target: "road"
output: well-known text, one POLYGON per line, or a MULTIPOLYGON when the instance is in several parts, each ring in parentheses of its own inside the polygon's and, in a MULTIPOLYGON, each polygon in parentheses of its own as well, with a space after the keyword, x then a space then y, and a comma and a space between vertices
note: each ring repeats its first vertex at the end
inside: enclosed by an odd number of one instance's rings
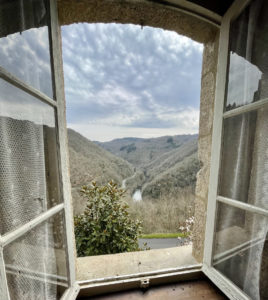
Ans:
POLYGON ((184 241, 184 239, 178 240, 180 239, 174 238, 167 238, 163 239, 159 238, 160 239, 139 239, 139 247, 142 248, 143 248, 144 243, 147 243, 147 247, 149 247, 152 249, 161 249, 166 248, 175 247, 183 245, 184 241))
POLYGON ((131 179, 135 177, 137 172, 133 172, 135 173, 131 176, 124 179, 123 179, 121 187, 123 189, 127 188, 126 187, 126 181, 131 179))

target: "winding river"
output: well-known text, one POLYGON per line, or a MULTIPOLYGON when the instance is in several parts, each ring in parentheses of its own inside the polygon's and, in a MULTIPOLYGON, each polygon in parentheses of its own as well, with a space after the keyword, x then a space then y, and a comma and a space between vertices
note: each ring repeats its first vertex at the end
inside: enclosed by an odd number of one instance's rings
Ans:
MULTIPOLYGON (((135 202, 143 201, 142 200, 142 193, 141 189, 137 189, 132 196, 132 200, 135 202)), ((123 179, 121 187, 123 189, 127 188, 126 187, 126 181, 135 177, 136 173, 136 171, 133 175, 127 178, 123 179)))

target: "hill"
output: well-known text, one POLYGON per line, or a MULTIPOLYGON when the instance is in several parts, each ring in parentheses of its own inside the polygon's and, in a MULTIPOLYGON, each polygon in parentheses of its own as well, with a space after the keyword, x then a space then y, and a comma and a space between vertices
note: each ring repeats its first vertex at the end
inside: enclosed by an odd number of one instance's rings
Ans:
POLYGON ((125 200, 130 204, 130 213, 133 218, 138 218, 142 221, 144 233, 163 232, 176 232, 180 223, 185 221, 188 217, 193 215, 196 175, 199 169, 199 162, 197 156, 197 135, 189 135, 167 136, 156 138, 145 139, 137 138, 124 138, 102 143, 90 141, 78 133, 69 129, 68 131, 71 173, 72 193, 74 201, 74 214, 82 213, 85 207, 85 201, 79 194, 80 187, 93 181, 103 184, 112 179, 120 185, 122 184, 127 191, 125 200), (142 201, 136 202, 132 198, 135 192, 142 196, 142 201))
POLYGON ((197 135, 179 135, 177 136, 165 136, 157 138, 148 139, 130 138, 117 139, 109 142, 97 143, 102 147, 116 155, 121 157, 130 162, 135 166, 135 174, 125 181, 126 186, 132 195, 137 189, 141 189, 143 197, 157 199, 162 195, 175 194, 178 188, 183 188, 189 186, 194 188, 195 184, 196 174, 199 168, 199 163, 197 157, 197 135))
POLYGON ((181 147, 181 146, 190 141, 197 140, 197 135, 178 135, 174 136, 164 136, 156 138, 150 138, 146 139, 142 138, 127 138, 117 139, 107 142, 95 142, 99 145, 106 150, 107 150, 115 155, 120 157, 132 164, 137 168, 142 167, 146 164, 155 161, 158 157, 171 151, 175 151, 181 147))
POLYGON ((79 213, 82 212, 84 205, 83 200, 79 194, 79 190, 81 186, 95 181, 100 184, 104 184, 111 180, 113 180, 120 185, 121 185, 123 179, 132 176, 134 173, 134 169, 129 163, 105 150, 94 143, 73 130, 68 129, 69 154, 70 160, 70 165, 71 181, 74 206, 75 213, 79 213))

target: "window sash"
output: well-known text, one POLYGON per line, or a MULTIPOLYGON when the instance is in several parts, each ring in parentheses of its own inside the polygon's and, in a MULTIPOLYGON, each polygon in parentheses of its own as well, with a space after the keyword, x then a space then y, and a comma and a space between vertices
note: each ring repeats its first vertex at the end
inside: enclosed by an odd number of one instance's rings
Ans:
POLYGON ((67 139, 65 115, 65 105, 63 81, 63 77, 61 47, 59 38, 60 36, 60 26, 58 21, 56 0, 50 0, 50 39, 51 47, 50 47, 52 63, 52 75, 54 79, 54 90, 55 100, 21 80, 0 66, 0 77, 21 90, 26 92, 45 103, 55 108, 56 114, 56 128, 58 144, 58 156, 60 168, 60 174, 61 190, 64 202, 52 208, 20 227, 4 235, 0 236, 0 272, 1 276, 0 293, 5 299, 10 300, 6 276, 6 269, 3 258, 3 247, 25 234, 35 227, 39 225, 58 213, 64 210, 64 227, 66 238, 67 273, 69 280, 68 284, 69 288, 65 292, 61 299, 72 299, 78 294, 79 288, 75 281, 75 253, 73 233, 73 221, 71 203, 71 192, 69 179, 68 175, 69 171, 67 151, 67 139))
MULTIPOLYGON (((261 215, 268 216, 268 210, 260 208, 250 204, 245 203, 218 195, 218 183, 220 168, 223 133, 223 120, 232 117, 240 115, 244 113, 256 110, 267 106, 268 102, 268 98, 262 99, 252 103, 224 112, 225 97, 227 80, 229 45, 229 34, 231 21, 236 19, 239 15, 252 0, 236 0, 227 12, 223 18, 220 33, 218 63, 216 85, 213 126, 212 141, 212 150, 209 188, 207 212, 204 255, 202 271, 231 299, 237 299, 241 300, 250 299, 247 295, 230 280, 213 267, 213 248, 215 235, 216 215, 218 202, 225 203, 233 207, 237 207, 247 211, 261 215)), ((236 254, 236 252, 245 249, 255 243, 261 242, 252 240, 240 245, 221 254, 216 260, 222 261, 236 254)))
POLYGON ((0 78, 1 78, 10 83, 14 86, 26 92, 31 95, 47 104, 52 105, 50 106, 56 107, 58 106, 56 101, 52 99, 45 94, 35 88, 24 82, 15 76, 10 73, 6 70, 4 68, 0 67, 0 78))

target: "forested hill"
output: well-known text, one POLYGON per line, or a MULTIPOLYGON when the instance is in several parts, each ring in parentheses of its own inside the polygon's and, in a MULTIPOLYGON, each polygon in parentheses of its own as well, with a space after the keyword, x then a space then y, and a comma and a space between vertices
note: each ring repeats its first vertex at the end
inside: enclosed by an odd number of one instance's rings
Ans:
POLYGON ((197 141, 198 135, 194 134, 195 135, 187 135, 165 136, 154 138, 127 138, 117 139, 107 142, 94 142, 115 155, 120 157, 134 165, 136 167, 141 167, 148 164, 164 154, 176 152, 180 147, 187 143, 191 141, 197 141))
POLYGON ((131 176, 134 172, 134 168, 126 161, 116 156, 105 150, 73 130, 68 129, 69 152, 70 158, 71 180, 72 187, 80 187, 85 184, 89 184, 93 180, 99 183, 106 183, 112 179, 120 185, 124 178, 131 176))
POLYGON ((196 174, 200 167, 197 155, 197 145, 198 135, 178 135, 176 136, 165 136, 157 138, 144 139, 136 138, 128 138, 118 139, 108 142, 101 143, 96 142, 105 149, 131 163, 135 166, 135 175, 130 178, 126 181, 126 186, 132 194, 136 189, 141 189, 144 196, 151 199, 158 199, 162 195, 172 194, 172 198, 181 188, 190 187, 194 188, 196 180, 196 174))

